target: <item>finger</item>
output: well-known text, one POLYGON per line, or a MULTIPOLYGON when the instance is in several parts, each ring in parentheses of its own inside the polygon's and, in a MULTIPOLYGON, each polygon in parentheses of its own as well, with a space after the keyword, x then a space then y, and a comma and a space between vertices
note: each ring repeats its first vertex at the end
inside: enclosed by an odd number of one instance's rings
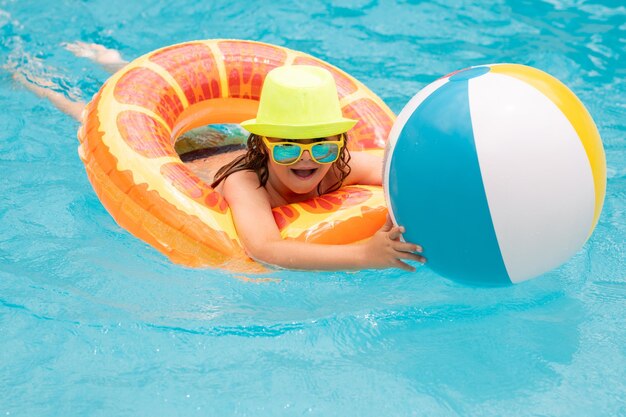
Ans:
POLYGON ((93 43, 86 44, 87 47, 95 51, 101 51, 99 52, 105 51, 109 51, 109 49, 105 46, 100 44, 94 43, 93 43))
POLYGON ((80 50, 80 49, 77 45, 69 43, 62 44, 62 46, 67 50, 73 53, 74 53, 80 50))
POLYGON ((64 48, 78 57, 90 58, 94 56, 94 52, 88 45, 83 42, 78 41, 74 43, 68 43, 64 45, 64 48))
POLYGON ((400 237, 405 231, 404 227, 400 226, 395 226, 397 227, 393 227, 389 233, 389 238, 394 241, 399 239, 400 237))
POLYGON ((60 45, 64 48, 69 50, 78 48, 77 42, 62 42, 60 45))
POLYGON ((394 244, 394 249, 398 251, 407 252, 416 252, 420 253, 423 252, 423 248, 421 246, 410 243, 404 242, 398 242, 394 244))
POLYGON ((94 45, 98 45, 97 44, 80 41, 73 42, 76 47, 87 50, 92 50, 94 45))
POLYGON ((412 266, 406 263, 399 260, 400 259, 395 259, 397 260, 394 263, 395 267, 409 272, 413 272, 416 270, 415 267, 412 266))
POLYGON ((416 261, 420 263, 425 264, 427 260, 426 258, 421 255, 415 253, 407 252, 398 252, 397 255, 398 258, 416 261))

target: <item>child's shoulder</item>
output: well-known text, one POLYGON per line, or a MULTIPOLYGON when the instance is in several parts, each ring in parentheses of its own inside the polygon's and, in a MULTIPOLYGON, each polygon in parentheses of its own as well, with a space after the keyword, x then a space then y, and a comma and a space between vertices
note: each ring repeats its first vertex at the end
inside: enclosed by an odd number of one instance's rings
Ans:
POLYGON ((246 188, 250 187, 257 188, 260 186, 260 181, 257 173, 251 170, 241 170, 232 173, 227 177, 223 180, 224 187, 242 187, 246 188))
POLYGON ((351 157, 349 164, 351 170, 349 175, 343 185, 351 185, 355 184, 368 185, 382 185, 382 176, 383 160, 382 155, 368 152, 359 151, 351 152, 351 157))
POLYGON ((261 207, 274 207, 274 200, 266 188, 261 185, 258 175, 254 171, 248 170, 242 170, 231 174, 220 184, 221 190, 218 187, 217 191, 219 191, 233 210, 236 206, 240 209, 243 207, 255 207, 255 209, 261 207))
POLYGON ((215 188, 220 194, 230 193, 241 190, 243 191, 247 190, 258 189, 260 186, 260 182, 257 174, 251 170, 240 170, 242 171, 237 171, 230 174, 215 188))

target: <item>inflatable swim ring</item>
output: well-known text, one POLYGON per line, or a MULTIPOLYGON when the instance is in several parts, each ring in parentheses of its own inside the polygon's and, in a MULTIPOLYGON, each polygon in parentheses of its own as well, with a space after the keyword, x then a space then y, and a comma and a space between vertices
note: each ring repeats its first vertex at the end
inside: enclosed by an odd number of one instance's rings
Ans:
MULTIPOLYGON (((292 64, 318 65, 329 70, 335 78, 344 116, 360 121, 351 131, 349 149, 382 152, 395 116, 382 101, 362 84, 344 72, 307 54, 263 43, 237 40, 209 40, 182 43, 151 52, 131 62, 107 81, 86 107, 78 134, 80 159, 84 162, 89 180, 102 203, 119 225, 160 251, 176 263, 192 267, 213 266, 250 270, 254 263, 247 258, 236 233, 228 206, 222 196, 190 170, 175 151, 174 144, 180 135, 196 127, 212 124, 238 123, 255 116, 265 75, 275 67, 292 64)), ((327 244, 341 244, 359 241, 369 237, 384 224, 387 215, 382 187, 350 186, 305 202, 274 208, 273 213, 283 238, 327 244)))

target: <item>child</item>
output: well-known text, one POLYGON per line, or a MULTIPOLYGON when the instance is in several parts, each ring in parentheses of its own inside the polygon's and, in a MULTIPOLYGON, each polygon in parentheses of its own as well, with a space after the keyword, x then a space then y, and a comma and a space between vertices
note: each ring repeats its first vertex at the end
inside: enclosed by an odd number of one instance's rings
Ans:
MULTIPOLYGON (((47 99, 60 110, 77 120, 80 121, 82 112, 86 103, 79 101, 74 101, 67 98, 63 94, 52 89, 49 81, 39 77, 35 74, 24 71, 24 73, 18 68, 9 68, 13 71, 13 78, 31 91, 39 96, 47 99)), ((112 74, 127 64, 127 63, 116 50, 109 49, 101 45, 93 43, 85 43, 79 42, 63 44, 65 48, 76 56, 87 58, 101 65, 103 69, 112 74)))
MULTIPOLYGON (((397 267, 409 271, 416 269, 403 260, 426 261, 418 252, 422 250, 419 246, 401 241, 402 227, 393 226, 390 219, 371 239, 361 243, 336 246, 306 243, 282 239, 271 211, 274 207, 306 200, 351 184, 382 185, 382 158, 362 152, 349 153, 346 146, 348 138, 347 131, 355 125, 356 121, 342 117, 334 79, 329 72, 319 67, 297 65, 276 68, 267 75, 262 91, 257 118, 243 122, 243 126, 250 132, 247 152, 221 168, 216 174, 212 186, 223 195, 231 208, 236 229, 248 255, 258 261, 291 269, 338 270, 397 267)), ((93 59, 112 73, 126 64, 117 52, 98 45, 78 42, 65 47, 76 55, 93 59)), ((13 77, 35 93, 50 100, 55 106, 79 120, 84 103, 70 101, 62 94, 36 84, 17 72, 13 77)))
POLYGON ((398 267, 412 272, 413 268, 402 260, 425 262, 419 246, 401 241, 402 227, 393 226, 390 220, 370 239, 362 243, 336 246, 306 243, 282 239, 271 211, 274 207, 306 200, 351 184, 382 185, 382 158, 362 152, 349 153, 346 147, 347 131, 355 125, 356 121, 342 117, 334 79, 328 71, 319 67, 297 65, 276 68, 267 75, 262 89, 257 118, 243 122, 242 126, 251 132, 247 152, 219 170, 212 185, 222 194, 230 206, 238 234, 249 256, 261 262, 293 269, 334 270, 398 267))

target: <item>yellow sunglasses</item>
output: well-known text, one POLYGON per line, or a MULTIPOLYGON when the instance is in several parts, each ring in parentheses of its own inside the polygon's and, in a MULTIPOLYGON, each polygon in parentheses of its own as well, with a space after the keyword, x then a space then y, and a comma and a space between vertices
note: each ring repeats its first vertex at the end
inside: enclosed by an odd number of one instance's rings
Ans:
POLYGON ((330 141, 322 140, 306 144, 302 144, 297 142, 271 142, 266 137, 262 137, 263 141, 270 151, 272 158, 277 164, 284 165, 291 165, 296 163, 301 157, 304 151, 308 151, 314 161, 320 164, 327 164, 335 162, 338 158, 341 150, 344 145, 344 136, 343 133, 338 141, 330 141))

